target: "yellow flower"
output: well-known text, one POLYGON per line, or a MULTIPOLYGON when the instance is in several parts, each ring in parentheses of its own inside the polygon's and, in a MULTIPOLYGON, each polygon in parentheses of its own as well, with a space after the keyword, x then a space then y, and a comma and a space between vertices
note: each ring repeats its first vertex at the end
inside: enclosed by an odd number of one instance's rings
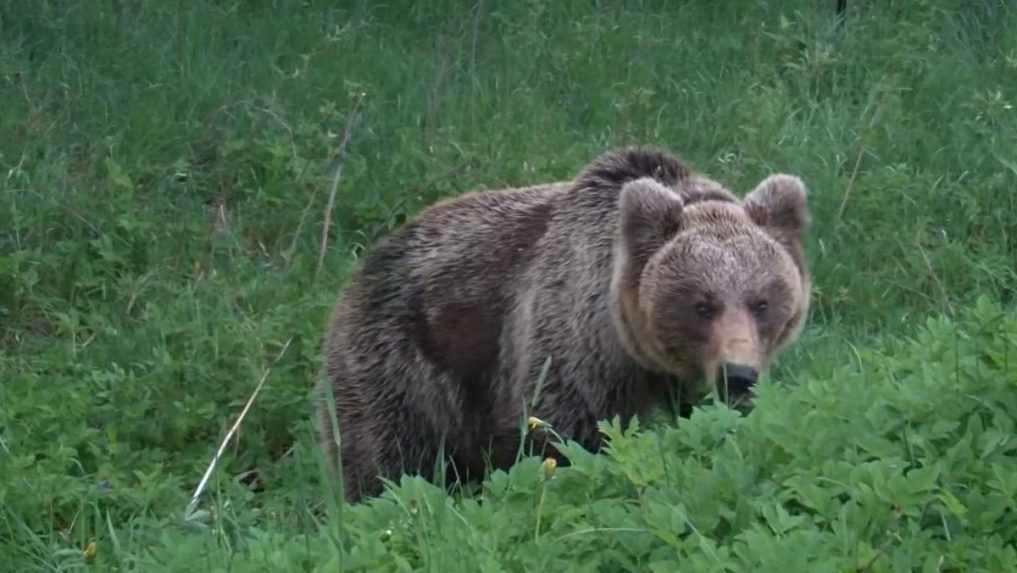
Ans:
POLYGON ((83 556, 87 563, 92 563, 94 560, 96 555, 97 549, 95 541, 90 541, 83 551, 83 556))
POLYGON ((544 459, 542 466, 544 473, 546 479, 551 479, 555 472, 557 466, 557 462, 555 458, 549 458, 544 459))
POLYGON ((548 424, 536 417, 530 416, 528 419, 528 425, 530 432, 534 431, 539 428, 546 427, 548 424))

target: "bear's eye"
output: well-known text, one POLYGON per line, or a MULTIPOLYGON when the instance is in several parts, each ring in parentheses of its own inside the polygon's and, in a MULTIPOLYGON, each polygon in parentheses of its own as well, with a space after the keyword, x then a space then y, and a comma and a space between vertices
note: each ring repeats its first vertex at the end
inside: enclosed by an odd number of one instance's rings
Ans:
POLYGON ((714 313, 714 308, 708 303, 704 302, 700 302, 695 305, 696 314, 700 317, 704 319, 708 319, 712 318, 714 313))
POLYGON ((752 314, 758 317, 764 315, 768 307, 768 302, 765 300, 760 300, 750 304, 750 310, 752 314))

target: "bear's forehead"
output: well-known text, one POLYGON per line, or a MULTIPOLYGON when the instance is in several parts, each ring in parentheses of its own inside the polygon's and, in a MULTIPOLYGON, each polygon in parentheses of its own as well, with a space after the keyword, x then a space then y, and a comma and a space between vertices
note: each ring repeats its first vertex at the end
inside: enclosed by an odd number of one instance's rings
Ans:
POLYGON ((655 285, 669 284, 683 292, 712 293, 720 298, 739 297, 746 293, 758 293, 779 285, 793 291, 798 281, 797 271, 777 253, 735 251, 700 244, 685 256, 662 258, 654 273, 655 285))
POLYGON ((714 225, 754 225, 743 207, 740 204, 733 202, 708 200, 687 205, 685 211, 688 220, 693 224, 714 225))
POLYGON ((675 237, 670 246, 670 257, 678 257, 684 264, 693 263, 708 267, 715 266, 721 272, 736 268, 746 271, 758 271, 761 267, 782 268, 787 254, 782 246, 763 229, 755 224, 740 205, 723 203, 715 204, 692 205, 686 212, 687 217, 685 229, 675 237))
POLYGON ((738 229, 733 228, 724 233, 710 230, 689 233, 675 240, 675 255, 681 258, 684 264, 693 263, 726 272, 735 269, 752 272, 758 271, 760 267, 772 268, 774 264, 773 258, 781 256, 779 250, 772 241, 760 233, 742 228, 738 229))
POLYGON ((686 206, 703 202, 716 202, 737 203, 738 201, 736 196, 723 186, 717 182, 703 176, 697 174, 693 174, 679 186, 679 192, 686 206))

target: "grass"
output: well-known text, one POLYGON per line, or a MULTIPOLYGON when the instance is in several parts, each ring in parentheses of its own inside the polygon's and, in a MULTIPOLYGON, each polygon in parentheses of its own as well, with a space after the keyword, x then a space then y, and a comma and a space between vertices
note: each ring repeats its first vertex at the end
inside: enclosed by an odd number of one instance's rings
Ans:
POLYGON ((564 570, 725 570, 1003 570, 1013 566, 1012 350, 1017 341, 1012 309, 1017 280, 1017 51, 1016 14, 1006 3, 935 0, 850 3, 844 27, 837 28, 832 2, 434 2, 210 2, 14 0, 0 7, 0 562, 10 571, 118 570, 564 570), (708 404, 687 423, 631 432, 609 427, 612 452, 593 458, 571 448, 575 464, 546 481, 536 457, 492 478, 474 495, 452 497, 409 478, 380 500, 355 506, 330 505, 311 435, 307 395, 318 369, 325 318, 348 271, 375 241, 431 201, 479 186, 520 185, 567 177, 606 148, 633 143, 662 145, 741 194, 775 169, 797 173, 810 185, 814 224, 807 251, 815 275, 814 310, 803 338, 782 360, 752 417, 708 404), (286 341, 290 341, 191 515, 183 512, 219 442, 286 341))

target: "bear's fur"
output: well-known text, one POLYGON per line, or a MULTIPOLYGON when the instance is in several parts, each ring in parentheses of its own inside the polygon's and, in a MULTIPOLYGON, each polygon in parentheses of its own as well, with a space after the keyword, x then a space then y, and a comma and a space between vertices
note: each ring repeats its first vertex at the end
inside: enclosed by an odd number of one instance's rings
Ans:
POLYGON ((325 343, 326 369, 317 389, 320 441, 333 468, 341 458, 346 497, 351 501, 381 492, 380 478, 430 470, 442 451, 458 476, 481 474, 486 467, 507 467, 516 457, 524 413, 547 359, 551 358, 535 409, 529 412, 593 451, 600 445, 596 421, 618 415, 625 421, 665 400, 678 387, 737 379, 738 393, 743 395, 779 350, 796 338, 809 308, 810 279, 801 245, 808 218, 805 187, 797 177, 780 174, 768 177, 742 200, 662 150, 628 149, 604 154, 582 170, 574 180, 506 190, 472 192, 432 205, 376 246, 349 281, 333 313, 325 343), (325 391, 333 389, 342 446, 337 448, 325 391))

